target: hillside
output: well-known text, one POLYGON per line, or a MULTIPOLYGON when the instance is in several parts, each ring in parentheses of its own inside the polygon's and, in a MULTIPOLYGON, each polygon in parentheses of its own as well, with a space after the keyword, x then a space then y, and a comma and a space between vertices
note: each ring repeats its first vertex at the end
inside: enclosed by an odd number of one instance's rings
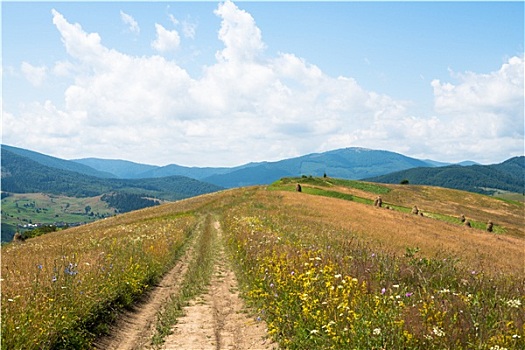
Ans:
MULTIPOLYGON (((51 168, 55 168, 65 170, 96 177, 107 178, 117 177, 115 175, 103 170, 98 170, 86 165, 54 157, 20 148, 5 145, 1 145, 2 152, 5 150, 17 155, 31 160, 37 163, 51 168)), ((4 162, 2 161, 2 167, 4 162)), ((3 152, 2 157, 3 159, 3 152)))
POLYGON ((138 193, 168 200, 175 200, 220 190, 220 187, 182 176, 174 176, 162 178, 142 179, 126 179, 102 178, 91 176, 79 176, 79 173, 45 166, 30 159, 11 152, 6 149, 2 149, 2 191, 17 193, 39 193, 39 192, 77 197, 90 197, 115 191, 133 193, 138 193))
MULTIPOLYGON (((40 224, 69 225, 93 221, 117 213, 121 213, 158 204, 162 200, 172 201, 221 190, 218 186, 182 176, 172 176, 163 178, 141 179, 126 179, 104 178, 87 175, 72 171, 46 166, 32 159, 10 151, 6 148, 2 148, 2 165, 1 170, 2 192, 2 242, 11 240, 18 227, 25 227, 29 224, 40 224), (40 194, 44 194, 48 200, 41 201, 9 194, 40 194), (77 203, 81 210, 72 211, 71 203, 77 203), (54 200, 59 197, 67 197, 63 200, 54 200), (89 207, 96 210, 84 210, 89 207)), ((51 159, 51 164, 56 164, 56 159, 51 159)), ((45 162, 50 160, 44 157, 45 162)))
POLYGON ((268 349, 273 341, 281 348, 313 349, 344 348, 384 348, 389 344, 393 349, 491 348, 523 349, 525 345, 522 323, 525 274, 523 263, 524 232, 522 203, 504 201, 484 195, 428 186, 404 186, 325 178, 286 178, 269 185, 223 191, 129 213, 2 247, 2 344, 7 348, 28 348, 37 343, 41 349, 66 348, 108 348, 133 349, 147 343, 174 349, 197 345, 201 348, 225 348, 236 335, 255 334, 254 324, 268 333, 251 340, 258 349, 268 349), (413 204, 424 210, 424 216, 410 214, 413 204), (467 227, 459 221, 459 214, 466 215, 472 227, 467 227), (485 227, 488 220, 494 221, 494 232, 486 232, 485 227), (379 194, 383 200, 382 208, 372 204, 379 194), (113 323, 120 309, 131 309, 113 323), (302 193, 294 190, 298 181, 302 186, 302 193), (102 332, 110 332, 108 337, 100 337, 102 332), (241 296, 246 304, 239 306, 241 296))
POLYGON ((525 156, 512 158, 499 164, 489 165, 482 165, 460 166, 456 165, 433 168, 426 167, 410 169, 389 174, 366 179, 367 181, 383 183, 399 184, 402 180, 408 180, 410 184, 430 185, 451 188, 480 193, 491 194, 497 191, 507 191, 524 194, 525 192, 525 156))

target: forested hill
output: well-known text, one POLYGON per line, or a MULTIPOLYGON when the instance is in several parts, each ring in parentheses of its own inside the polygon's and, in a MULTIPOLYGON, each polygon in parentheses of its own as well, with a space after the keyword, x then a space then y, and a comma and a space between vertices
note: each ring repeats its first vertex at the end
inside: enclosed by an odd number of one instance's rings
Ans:
POLYGON ((503 163, 490 165, 481 165, 461 166, 455 165, 433 168, 427 167, 415 168, 366 179, 366 181, 396 184, 407 181, 411 184, 429 185, 457 189, 486 194, 491 194, 498 190, 519 193, 525 193, 525 156, 520 156, 509 159, 503 163))
POLYGON ((172 176, 163 178, 147 179, 137 179, 131 180, 102 178, 81 174, 76 172, 49 167, 41 164, 33 160, 2 148, 2 160, 1 175, 3 192, 24 193, 41 193, 57 194, 75 197, 89 197, 117 191, 119 192, 141 194, 167 200, 175 200, 212 192, 222 189, 221 187, 193 179, 181 176, 172 176))

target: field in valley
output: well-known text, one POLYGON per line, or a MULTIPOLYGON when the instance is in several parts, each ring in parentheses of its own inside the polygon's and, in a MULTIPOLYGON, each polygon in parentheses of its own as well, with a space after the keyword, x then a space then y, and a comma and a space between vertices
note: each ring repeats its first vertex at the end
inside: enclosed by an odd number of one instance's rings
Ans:
POLYGON ((180 333, 193 334, 195 343, 205 348, 225 349, 242 340, 234 338, 232 328, 255 335, 240 348, 329 349, 351 348, 360 349, 525 349, 525 321, 524 204, 465 192, 422 186, 382 185, 322 178, 282 179, 271 186, 242 188, 201 196, 121 215, 97 222, 2 247, 2 348, 133 348, 140 344, 144 348, 185 348, 180 333), (488 220, 494 221, 494 233, 486 232, 485 227, 488 220), (377 196, 382 196, 383 206, 379 208, 372 205, 377 196), (423 212, 423 216, 410 214, 414 204, 423 212), (463 214, 473 227, 466 227, 458 218, 463 214), (302 185, 302 193, 294 190, 298 180, 302 185), (194 334, 187 329, 202 329, 194 334))
POLYGON ((30 224, 79 223, 92 222, 101 218, 114 215, 115 210, 108 207, 107 203, 100 199, 101 196, 84 198, 80 198, 36 193, 14 194, 2 199, 2 232, 8 242, 7 236, 12 237, 18 226, 20 231, 25 231, 24 226, 30 224))

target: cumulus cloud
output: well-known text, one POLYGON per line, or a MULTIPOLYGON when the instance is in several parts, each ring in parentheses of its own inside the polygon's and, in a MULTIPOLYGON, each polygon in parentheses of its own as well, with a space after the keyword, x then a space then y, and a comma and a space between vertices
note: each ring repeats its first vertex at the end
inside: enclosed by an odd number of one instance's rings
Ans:
POLYGON ((133 33, 138 34, 140 33, 140 28, 138 24, 134 18, 130 15, 120 10, 120 14, 122 22, 128 26, 129 31, 133 33))
POLYGON ((471 72, 461 73, 453 73, 452 77, 460 82, 456 84, 434 80, 431 84, 433 88, 435 99, 435 108, 443 124, 443 136, 449 135, 458 145, 456 149, 451 151, 459 152, 463 149, 472 154, 476 152, 487 154, 493 154, 500 151, 503 146, 512 144, 515 151, 508 154, 517 154, 518 149, 523 151, 524 121, 524 56, 510 58, 496 71, 485 74, 471 72), (445 125, 450 127, 447 133, 445 129, 445 125), (500 145, 495 147, 495 143, 500 145))
POLYGON ((247 12, 238 8, 231 0, 220 4, 215 14, 222 18, 221 27, 219 31, 219 39, 224 43, 225 47, 222 51, 217 52, 216 57, 220 60, 233 61, 252 60, 258 56, 264 49, 265 45, 262 40, 262 35, 260 29, 255 25, 255 21, 251 15, 247 12))
POLYGON ((509 112, 520 111, 523 117, 524 66, 524 62, 523 57, 512 57, 497 71, 486 74, 479 74, 472 72, 453 74, 460 82, 457 86, 450 83, 442 83, 438 80, 433 80, 431 84, 434 90, 436 111, 444 113, 453 112, 480 111, 501 113, 503 109, 509 112))
MULTIPOLYGON (((44 151, 52 147, 63 147, 65 156, 72 144, 81 144, 84 154, 74 154, 70 157, 91 156, 122 158, 145 163, 164 164, 172 163, 201 166, 229 166, 253 161, 272 160, 352 146, 386 149, 418 157, 449 161, 470 159, 491 161, 503 152, 513 155, 523 150, 523 58, 510 58, 499 70, 486 74, 470 73, 453 74, 460 83, 433 81, 435 111, 429 115, 415 115, 409 111, 413 102, 396 100, 392 97, 366 90, 353 77, 329 77, 319 67, 292 53, 281 53, 273 57, 264 56, 266 46, 253 17, 230 1, 218 5, 215 13, 222 21, 217 35, 224 48, 216 53, 216 62, 203 68, 201 76, 196 78, 175 62, 159 55, 134 57, 104 46, 98 33, 86 33, 80 25, 70 23, 57 11, 53 10, 53 21, 72 60, 55 65, 55 71, 65 75, 74 73, 74 82, 64 90, 64 103, 48 101, 27 106, 19 114, 7 113, 4 117, 6 143, 17 135, 26 135, 29 148, 44 151)), ((180 46, 180 35, 157 24, 157 38, 152 46, 161 53, 180 46)))
POLYGON ((24 76, 33 86, 37 87, 41 86, 46 78, 47 74, 47 67, 43 66, 34 66, 26 62, 22 62, 20 69, 24 76))
POLYGON ((172 51, 178 48, 180 44, 180 36, 176 30, 168 30, 161 25, 157 23, 155 24, 156 32, 156 39, 152 43, 152 47, 156 50, 160 52, 172 51))

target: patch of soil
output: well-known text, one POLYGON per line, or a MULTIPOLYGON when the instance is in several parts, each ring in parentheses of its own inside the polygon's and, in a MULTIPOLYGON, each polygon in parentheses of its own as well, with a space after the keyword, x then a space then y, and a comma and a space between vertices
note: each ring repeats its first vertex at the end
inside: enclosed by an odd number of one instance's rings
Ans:
POLYGON ((262 321, 258 321, 247 313, 243 300, 239 297, 237 281, 225 255, 222 240, 222 234, 219 223, 215 221, 214 225, 217 232, 220 247, 216 261, 215 268, 208 291, 203 295, 190 302, 189 306, 185 308, 185 316, 179 319, 173 330, 173 334, 166 339, 163 349, 167 350, 190 349, 214 350, 223 349, 251 349, 262 350, 277 349, 277 344, 268 339, 266 324, 262 321))
MULTIPOLYGON (((214 222, 214 227, 218 236, 219 249, 210 285, 207 292, 191 301, 184 311, 185 316, 181 317, 173 328, 173 333, 166 338, 163 349, 191 350, 204 349, 216 350, 221 349, 246 349, 265 350, 278 349, 277 344, 268 339, 266 323, 262 321, 258 321, 247 313, 243 300, 239 296, 237 281, 224 252, 221 229, 218 222, 214 222)), ((136 350, 149 348, 154 331, 157 313, 169 299, 170 295, 178 293, 189 264, 195 252, 194 239, 184 255, 172 270, 163 278, 159 285, 154 288, 136 305, 134 309, 123 313, 111 330, 109 336, 98 339, 94 345, 95 349, 114 350, 136 350)))

